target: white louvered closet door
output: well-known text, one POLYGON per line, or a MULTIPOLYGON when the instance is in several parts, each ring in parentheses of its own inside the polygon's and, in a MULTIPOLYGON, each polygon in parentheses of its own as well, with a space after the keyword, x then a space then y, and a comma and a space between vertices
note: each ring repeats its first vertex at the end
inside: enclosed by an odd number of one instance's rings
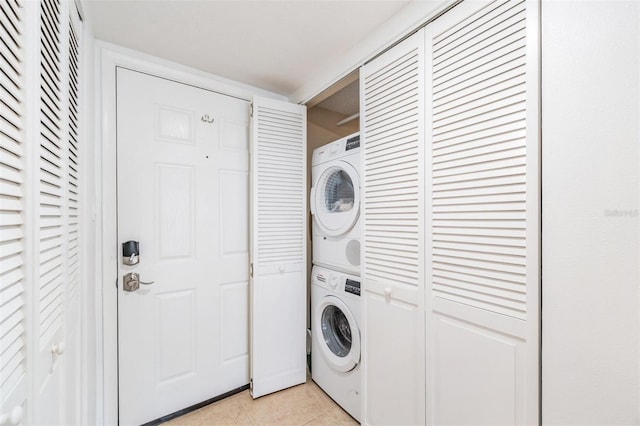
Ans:
POLYGON ((424 330, 424 113, 424 39, 421 32, 404 41, 361 69, 361 124, 363 144, 362 154, 363 212, 363 314, 362 323, 363 341, 362 360, 363 370, 364 424, 425 424, 424 330))
POLYGON ((25 409, 26 393, 26 366, 27 350, 25 280, 25 195, 25 114, 24 11, 20 1, 9 0, 0 2, 0 90, 0 424, 12 423, 17 425, 21 420, 25 409))
POLYGON ((63 10, 68 4, 58 0, 42 0, 39 4, 40 27, 39 64, 39 119, 36 151, 34 192, 37 208, 35 217, 34 248, 35 253, 34 272, 34 333, 31 342, 34 346, 34 379, 33 424, 64 423, 62 356, 65 349, 65 287, 68 277, 67 247, 68 243, 67 204, 68 175, 67 114, 67 80, 65 67, 66 25, 67 20, 63 10))
POLYGON ((306 108, 302 106, 260 98, 254 98, 253 105, 251 152, 251 290, 251 348, 250 357, 251 393, 254 398, 302 383, 306 382, 306 239, 307 235, 306 182, 306 108))
POLYGON ((539 243, 540 231, 538 84, 538 3, 526 1, 469 2, 458 5, 426 28, 426 92, 428 164, 427 190, 428 214, 427 283, 427 408, 428 424, 538 424, 540 309, 539 243))
POLYGON ((81 299, 80 276, 81 272, 80 245, 81 200, 81 158, 82 150, 80 134, 81 111, 80 104, 80 60, 82 27, 76 5, 72 3, 69 6, 69 20, 66 26, 68 34, 68 45, 66 49, 68 56, 67 70, 68 78, 66 86, 63 90, 67 92, 68 102, 66 109, 67 161, 66 188, 67 226, 67 276, 64 293, 65 331, 65 382, 66 396, 65 419, 68 424, 80 424, 81 392, 80 371, 81 361, 81 299))

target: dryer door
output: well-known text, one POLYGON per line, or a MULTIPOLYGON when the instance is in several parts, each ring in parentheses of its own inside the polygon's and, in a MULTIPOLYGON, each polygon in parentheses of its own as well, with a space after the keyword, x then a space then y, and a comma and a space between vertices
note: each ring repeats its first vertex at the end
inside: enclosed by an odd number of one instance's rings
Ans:
POLYGON ((360 332, 355 317, 342 300, 334 296, 325 296, 316 307, 314 314, 314 321, 315 349, 320 351, 331 367, 340 372, 348 372, 355 368, 360 361, 360 332))
POLYGON ((358 219, 360 208, 360 184, 358 175, 354 167, 343 161, 337 161, 329 164, 314 183, 311 195, 311 212, 321 233, 327 236, 339 236, 344 234, 352 228, 358 219))

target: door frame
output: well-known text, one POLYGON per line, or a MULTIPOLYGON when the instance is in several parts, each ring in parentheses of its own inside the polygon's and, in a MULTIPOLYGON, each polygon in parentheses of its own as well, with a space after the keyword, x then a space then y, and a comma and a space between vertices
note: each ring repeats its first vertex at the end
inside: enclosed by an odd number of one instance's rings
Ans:
POLYGON ((97 419, 106 424, 118 424, 118 385, 117 282, 117 264, 119 257, 117 240, 116 137, 116 68, 121 67, 246 100, 250 102, 254 95, 286 101, 286 97, 178 64, 105 42, 96 42, 95 85, 95 157, 96 201, 93 207, 95 224, 97 259, 94 279, 99 288, 96 292, 95 309, 96 320, 97 394, 97 419))

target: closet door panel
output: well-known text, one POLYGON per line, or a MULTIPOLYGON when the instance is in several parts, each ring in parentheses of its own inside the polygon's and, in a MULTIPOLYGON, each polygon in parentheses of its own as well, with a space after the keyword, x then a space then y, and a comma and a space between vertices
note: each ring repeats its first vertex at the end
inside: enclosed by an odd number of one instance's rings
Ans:
POLYGON ((68 80, 65 90, 69 99, 66 110, 67 121, 66 125, 68 142, 66 155, 68 164, 66 177, 67 189, 66 194, 67 220, 67 278, 64 291, 65 331, 65 382, 66 396, 65 419, 68 424, 79 424, 81 416, 81 343, 81 299, 80 224, 82 208, 81 204, 83 195, 80 190, 83 178, 81 161, 83 148, 80 136, 81 113, 80 96, 81 77, 80 73, 81 55, 82 25, 75 4, 71 3, 69 7, 69 20, 65 30, 68 32, 68 62, 67 66, 68 80))
POLYGON ((392 424, 413 425, 424 424, 424 394, 423 390, 424 379, 420 377, 421 365, 424 365, 424 328, 419 325, 424 323, 424 313, 419 302, 419 290, 404 288, 400 286, 372 284, 366 290, 364 302, 367 310, 366 327, 363 331, 363 342, 366 346, 366 352, 362 351, 363 363, 366 372, 365 385, 362 395, 365 400, 366 416, 362 424, 392 424))
POLYGON ((35 258, 33 265, 34 290, 33 295, 33 336, 30 342, 34 347, 33 373, 34 377, 33 423, 38 424, 64 423, 65 381, 64 353, 66 349, 65 317, 66 313, 65 294, 69 280, 68 238, 69 232, 68 214, 69 162, 67 116, 68 84, 67 53, 65 49, 68 45, 68 3, 61 0, 43 0, 37 4, 39 15, 39 46, 38 85, 33 88, 39 91, 37 106, 37 122, 38 136, 34 135, 34 181, 31 190, 35 205, 33 242, 35 258))
POLYGON ((252 119, 251 164, 251 278, 250 282, 251 314, 251 348, 250 367, 252 396, 256 398, 306 381, 306 239, 307 235, 306 144, 306 108, 300 105, 254 97, 252 119))
POLYGON ((427 288, 427 415, 430 424, 526 424, 538 422, 539 304, 539 172, 537 36, 538 32, 537 3, 510 0, 487 2, 463 2, 428 26, 425 31, 427 136, 428 150, 427 201, 428 205, 427 288))
POLYGON ((12 0, 0 3, 0 70, 0 164, 0 425, 9 421, 17 423, 22 419, 26 400, 26 364, 27 353, 25 260, 26 240, 25 217, 25 157, 26 151, 25 128, 25 115, 24 10, 21 2, 12 0))
POLYGON ((364 410, 363 423, 368 424, 424 424, 424 402, 424 203, 424 128, 423 113, 424 77, 423 36, 416 34, 363 67, 361 74, 361 123, 363 146, 363 249, 362 253, 363 277, 363 384, 364 410))
MULTIPOLYGON (((69 33, 73 31, 68 17, 74 6, 66 0, 45 0, 34 2, 8 0, 0 3, 0 171, 0 424, 46 424, 77 423, 78 417, 72 417, 71 411, 79 412, 79 388, 80 348, 78 339, 69 347, 69 330, 80 330, 80 273, 78 240, 80 202, 78 190, 80 179, 78 83, 79 73, 77 58, 78 47, 69 33), (71 348, 74 361, 65 364, 64 359, 71 348), (62 387, 71 375, 69 385, 76 396, 62 387), (26 65, 27 52, 33 57, 33 67, 26 65), (65 400, 73 404, 67 405, 65 418, 65 400)), ((75 19, 76 32, 81 23, 75 19)))

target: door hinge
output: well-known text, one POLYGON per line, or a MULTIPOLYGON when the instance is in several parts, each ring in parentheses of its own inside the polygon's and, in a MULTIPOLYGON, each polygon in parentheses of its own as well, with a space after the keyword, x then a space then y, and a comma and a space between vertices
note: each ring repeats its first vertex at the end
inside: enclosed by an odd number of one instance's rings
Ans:
POLYGON ((250 117, 253 117, 254 113, 254 106, 252 102, 250 105, 250 117))
POLYGON ((249 382, 250 390, 253 390, 253 380, 254 379, 250 378, 250 384, 249 382))
POLYGON ((250 273, 250 277, 253 278, 254 269, 253 264, 253 263, 250 264, 249 273, 250 273))

